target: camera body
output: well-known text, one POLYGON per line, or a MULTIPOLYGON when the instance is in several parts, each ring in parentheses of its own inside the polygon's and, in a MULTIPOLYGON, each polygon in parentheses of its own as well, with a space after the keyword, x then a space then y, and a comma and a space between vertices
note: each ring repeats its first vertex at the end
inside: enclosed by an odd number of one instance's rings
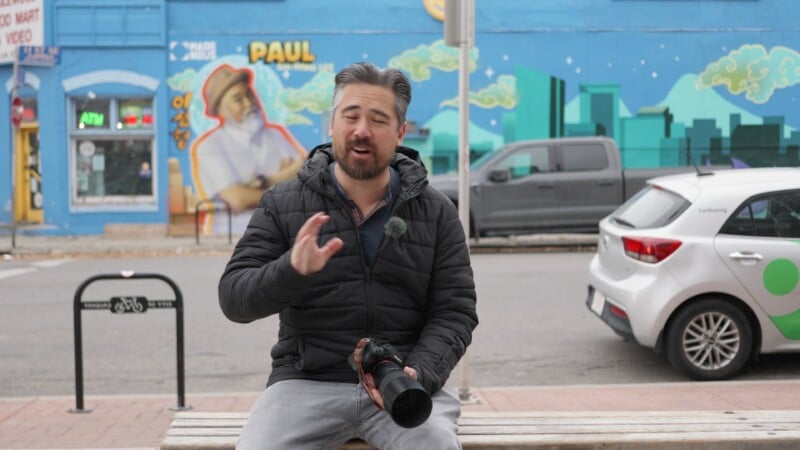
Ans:
POLYGON ((432 402, 430 396, 417 380, 409 376, 403 371, 404 363, 399 353, 388 343, 368 338, 361 349, 360 358, 356 357, 356 361, 360 360, 361 368, 364 372, 372 374, 375 384, 383 399, 385 408, 390 414, 395 423, 406 428, 413 428, 425 422, 429 416, 432 409, 432 402))
POLYGON ((388 343, 377 340, 371 337, 363 348, 361 356, 361 362, 364 372, 372 374, 379 364, 390 362, 402 368, 404 361, 398 352, 388 343))

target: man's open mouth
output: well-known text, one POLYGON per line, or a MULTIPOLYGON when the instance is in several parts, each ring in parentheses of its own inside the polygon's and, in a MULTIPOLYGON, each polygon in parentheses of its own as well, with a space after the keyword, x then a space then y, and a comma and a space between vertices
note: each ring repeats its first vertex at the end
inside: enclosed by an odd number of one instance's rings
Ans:
POLYGON ((361 155, 367 155, 371 153, 371 149, 367 147, 361 146, 352 146, 351 149, 354 153, 361 155))

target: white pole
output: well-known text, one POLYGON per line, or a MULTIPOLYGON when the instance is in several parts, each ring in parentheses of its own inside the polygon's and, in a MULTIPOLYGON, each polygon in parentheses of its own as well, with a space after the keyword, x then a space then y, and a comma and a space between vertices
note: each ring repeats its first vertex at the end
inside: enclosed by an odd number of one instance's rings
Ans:
MULTIPOLYGON (((459 177, 458 190, 458 207, 459 217, 468 239, 470 234, 469 211, 469 188, 470 184, 469 177, 469 91, 469 51, 473 40, 474 0, 461 0, 461 6, 459 10, 460 18, 459 71, 459 137, 458 170, 459 177)), ((459 397, 462 402, 472 401, 469 384, 469 375, 468 352, 463 355, 460 364, 460 377, 459 397)))

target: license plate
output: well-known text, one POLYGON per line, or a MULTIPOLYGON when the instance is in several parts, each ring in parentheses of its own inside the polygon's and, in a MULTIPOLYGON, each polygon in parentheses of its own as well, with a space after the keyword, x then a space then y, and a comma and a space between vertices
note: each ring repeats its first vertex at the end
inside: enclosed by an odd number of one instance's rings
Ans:
POLYGON ((599 290, 594 290, 591 302, 590 309, 594 312, 599 316, 601 316, 603 311, 606 297, 599 290))

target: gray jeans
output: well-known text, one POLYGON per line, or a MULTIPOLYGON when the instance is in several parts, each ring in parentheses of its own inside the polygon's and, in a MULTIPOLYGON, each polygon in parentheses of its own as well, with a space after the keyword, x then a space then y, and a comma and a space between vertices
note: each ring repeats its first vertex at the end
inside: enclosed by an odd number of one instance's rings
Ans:
POLYGON ((429 449, 444 450, 461 448, 457 436, 457 420, 460 414, 460 403, 456 395, 449 389, 443 389, 433 396, 433 409, 427 421, 418 427, 409 429, 396 425, 388 413, 379 409, 373 404, 360 384, 337 383, 302 380, 285 380, 270 386, 257 399, 244 426, 236 448, 242 450, 285 449, 289 450, 308 449, 338 449, 351 438, 360 438, 381 450, 398 449, 429 449))

